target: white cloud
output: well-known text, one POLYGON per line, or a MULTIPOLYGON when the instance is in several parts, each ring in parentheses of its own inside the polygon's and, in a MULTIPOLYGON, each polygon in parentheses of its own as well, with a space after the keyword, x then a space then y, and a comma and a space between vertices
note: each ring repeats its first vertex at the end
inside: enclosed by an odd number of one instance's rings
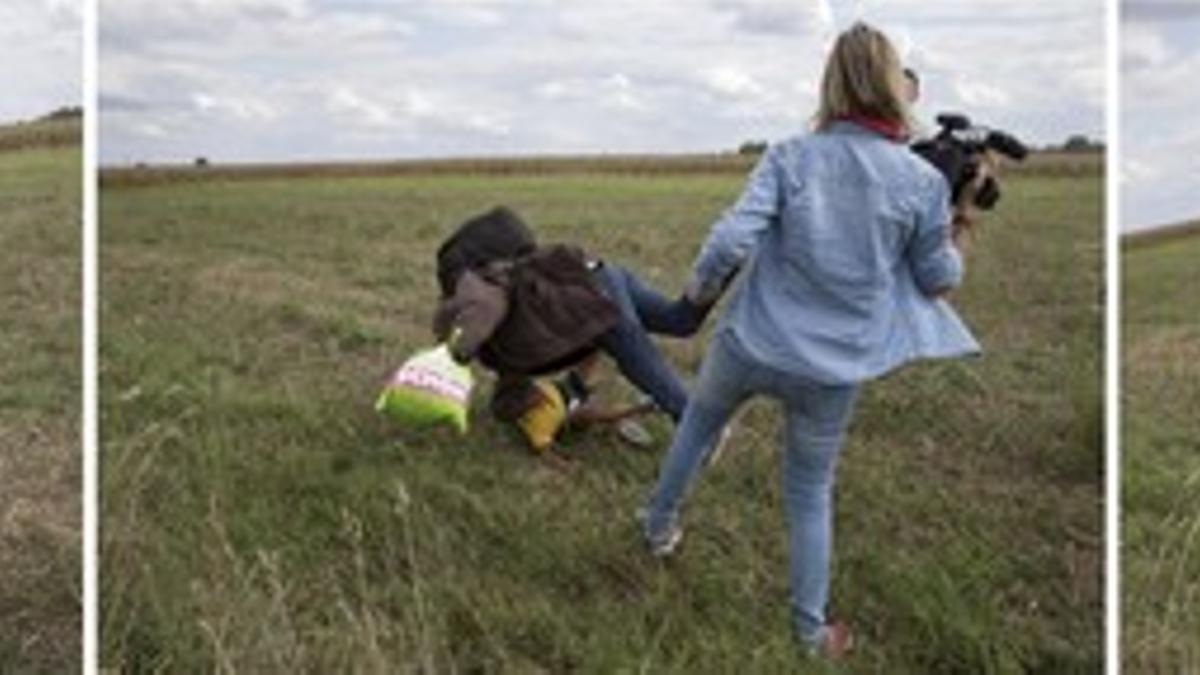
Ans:
POLYGON ((1135 184, 1157 179, 1161 176, 1160 170, 1156 167, 1139 160, 1130 158, 1124 161, 1120 173, 1120 182, 1123 184, 1135 184))
POLYGON ((83 3, 79 0, 45 0, 45 5, 51 16, 58 20, 73 23, 78 26, 82 24, 83 3))
POLYGON ((1193 0, 1124 0, 1121 4, 1122 17, 1126 25, 1131 22, 1142 21, 1175 21, 1200 18, 1200 3, 1193 0))
POLYGON ((105 21, 138 17, 145 21, 165 21, 175 23, 184 20, 199 24, 209 22, 241 19, 250 20, 272 20, 301 18, 312 14, 307 0, 173 0, 169 3, 155 0, 105 0, 102 10, 105 21))
POLYGON ((631 79, 623 73, 615 73, 605 78, 601 83, 601 95, 599 99, 600 103, 606 107, 618 110, 639 112, 649 110, 649 105, 638 91, 631 79))
POLYGON ((535 90, 536 95, 547 100, 555 101, 560 100, 573 95, 575 90, 574 86, 570 83, 559 80, 552 80, 538 85, 535 90))
POLYGON ((722 96, 738 100, 763 98, 768 90, 750 74, 735 66, 722 66, 705 71, 702 78, 704 83, 715 93, 722 96))
POLYGON ((81 63, 82 41, 81 0, 5 0, 0 6, 0 92, 0 122, 34 117, 64 105, 79 105, 82 97, 81 84, 81 63))
POLYGON ((1178 53, 1167 62, 1155 68, 1139 68, 1135 66, 1124 69, 1122 96, 1139 110, 1158 110, 1174 108, 1191 108, 1200 98, 1200 88, 1196 88, 1196 79, 1200 66, 1200 49, 1191 48, 1191 53, 1178 53))
POLYGON ((511 127, 499 118, 485 113, 472 113, 463 118, 463 123, 466 128, 488 135, 499 136, 507 136, 511 131, 511 127))
POLYGON ((568 103, 584 106, 590 105, 618 112, 645 112, 653 109, 643 90, 628 75, 618 72, 602 76, 553 80, 540 83, 534 86, 533 91, 538 99, 551 102, 568 103))
POLYGON ((582 0, 436 0, 392 4, 362 0, 192 0, 164 3, 141 0, 104 0, 106 16, 102 37, 103 157, 110 161, 192 158, 214 144, 244 159, 611 151, 687 151, 731 148, 747 138, 777 138, 801 131, 812 110, 831 31, 860 15, 887 30, 924 76, 926 110, 963 109, 979 120, 1005 126, 1034 142, 1060 140, 1070 133, 1100 134, 1103 116, 1102 0, 979 0, 973 4, 938 0, 856 1, 703 0, 659 3, 589 2, 582 0), (148 136, 134 130, 152 124, 168 133, 148 136), (212 99, 197 106, 197 91, 212 99))
POLYGON ((1159 28, 1141 23, 1129 23, 1122 26, 1121 35, 1122 67, 1128 69, 1138 69, 1160 66, 1169 60, 1169 52, 1166 41, 1159 28))
POLYGON ((345 116, 344 121, 351 123, 360 123, 373 128, 410 128, 416 123, 422 120, 432 120, 445 115, 426 93, 414 90, 409 90, 388 96, 373 97, 365 95, 346 85, 337 85, 327 93, 326 99, 329 110, 336 114, 345 116))
POLYGON ((270 103, 259 99, 249 98, 219 97, 203 92, 198 92, 191 95, 191 100, 196 109, 202 113, 214 113, 231 117, 235 120, 247 122, 270 122, 280 117, 270 103))
POLYGON ((1130 229, 1194 219, 1200 216, 1200 195, 1194 187, 1200 182, 1200 133, 1195 124, 1196 110, 1200 108, 1200 88, 1196 88, 1196 77, 1200 70, 1200 45, 1195 38, 1200 32, 1200 2, 1128 0, 1122 5, 1121 113, 1122 117, 1122 227, 1130 229))
POLYGON ((165 138, 169 136, 169 132, 162 126, 154 123, 140 123, 133 128, 135 132, 144 136, 152 138, 165 138))
POLYGON ((328 100, 329 109, 336 114, 347 114, 354 120, 372 127, 389 126, 394 123, 394 118, 391 112, 384 106, 363 97, 348 87, 340 86, 330 93, 328 100))
POLYGON ((972 81, 964 79, 954 81, 954 90, 960 100, 969 107, 974 108, 1004 107, 1009 105, 1012 99, 1008 93, 999 87, 980 81, 972 81))
POLYGON ((473 110, 414 89, 373 96, 364 94, 347 85, 337 85, 325 94, 326 109, 348 128, 375 135, 392 133, 409 140, 418 139, 427 134, 450 133, 467 133, 496 137, 510 133, 510 127, 501 117, 484 111, 473 110))
POLYGON ((827 37, 833 33, 834 23, 831 0, 808 0, 801 2, 785 0, 713 0, 712 5, 717 9, 731 14, 734 29, 755 33, 794 36, 799 33, 808 32, 827 37))
POLYGON ((452 23, 481 27, 495 27, 505 24, 506 16, 502 8, 495 3, 465 2, 445 2, 436 7, 438 19, 452 23))

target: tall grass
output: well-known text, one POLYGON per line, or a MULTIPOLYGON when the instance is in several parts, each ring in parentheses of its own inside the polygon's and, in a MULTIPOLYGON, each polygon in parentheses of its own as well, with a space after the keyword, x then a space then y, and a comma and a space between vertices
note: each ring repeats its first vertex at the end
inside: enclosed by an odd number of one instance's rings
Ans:
POLYGON ((80 304, 79 300, 80 154, 77 148, 0 153, 0 506, 0 673, 56 673, 80 670, 80 488, 79 399, 80 304))
MULTIPOLYGON (((748 407, 725 458, 705 476, 688 505, 688 540, 677 558, 663 565, 644 554, 633 526, 633 511, 649 489, 671 430, 660 420, 653 421, 654 451, 633 450, 606 431, 569 434, 561 444, 574 469, 565 472, 530 455, 513 432, 476 410, 469 435, 399 429, 374 415, 370 405, 383 376, 413 350, 428 344, 435 245, 462 218, 501 201, 521 211, 546 241, 569 241, 631 266, 665 291, 677 291, 708 225, 741 187, 739 174, 589 174, 377 176, 163 184, 136 190, 106 188, 102 195, 103 664, 128 671, 497 672, 783 672, 824 668, 803 658, 787 629, 784 526, 779 507, 779 413, 761 401, 748 407)), ((970 282, 955 298, 989 350, 984 359, 914 366, 868 387, 853 427, 840 475, 833 611, 853 621, 865 643, 848 667, 853 672, 1095 672, 1101 663, 1100 374, 1101 183, 1098 173, 1013 178, 1000 211, 986 220, 975 243, 970 282)), ((663 343, 673 361, 690 375, 704 352, 705 338, 663 343)), ((614 374, 603 395, 633 396, 614 374)))
POLYGON ((1200 327, 1195 320, 1200 306, 1200 277, 1195 263, 1200 252, 1200 236, 1182 229, 1169 235, 1135 239, 1124 251, 1122 319, 1123 489, 1123 662, 1128 673, 1200 672, 1200 417, 1200 327))

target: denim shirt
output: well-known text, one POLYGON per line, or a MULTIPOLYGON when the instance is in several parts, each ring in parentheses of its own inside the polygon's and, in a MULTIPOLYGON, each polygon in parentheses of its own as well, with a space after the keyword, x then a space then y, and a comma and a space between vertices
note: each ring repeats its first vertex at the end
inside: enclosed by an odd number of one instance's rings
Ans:
POLYGON ((949 186, 938 171, 903 145, 851 122, 835 122, 826 129, 771 145, 751 175, 741 196, 713 227, 693 268, 694 283, 709 293, 740 267, 745 267, 717 331, 730 331, 750 357, 826 384, 852 384, 881 375, 911 360, 977 354, 981 348, 950 305, 932 294, 958 285, 964 272, 960 254, 950 241, 949 186))

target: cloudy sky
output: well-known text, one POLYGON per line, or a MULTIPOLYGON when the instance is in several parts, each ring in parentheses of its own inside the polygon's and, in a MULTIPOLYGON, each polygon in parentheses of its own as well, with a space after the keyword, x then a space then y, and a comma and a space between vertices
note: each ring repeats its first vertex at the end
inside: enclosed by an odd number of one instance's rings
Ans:
POLYGON ((957 108, 1036 143, 1057 142, 1074 133, 1103 136, 1104 80, 1103 0, 787 0, 174 0, 101 0, 101 155, 104 162, 186 161, 202 154, 216 161, 234 161, 598 152, 680 152, 730 149, 747 138, 775 139, 802 129, 813 109, 823 54, 833 32, 861 16, 888 30, 926 82, 922 114, 957 108))
POLYGON ((77 106, 81 103, 82 0, 1 0, 0 5, 0 118, 1 123, 37 117, 61 106, 77 106))
POLYGON ((1128 230, 1200 218, 1200 126, 1197 122, 1197 113, 1200 109, 1200 0, 1122 0, 1121 74, 1122 210, 1122 228, 1128 230))

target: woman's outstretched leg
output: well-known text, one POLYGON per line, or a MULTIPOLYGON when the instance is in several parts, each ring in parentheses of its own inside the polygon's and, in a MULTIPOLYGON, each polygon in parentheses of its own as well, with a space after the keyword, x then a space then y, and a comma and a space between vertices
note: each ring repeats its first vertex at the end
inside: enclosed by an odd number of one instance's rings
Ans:
POLYGON ((653 551, 669 552, 670 544, 678 529, 677 520, 680 503, 703 461, 736 408, 749 396, 753 366, 739 358, 729 349, 728 337, 719 336, 714 339, 706 357, 694 391, 676 431, 670 447, 661 465, 657 483, 647 503, 643 520, 643 533, 653 551))

